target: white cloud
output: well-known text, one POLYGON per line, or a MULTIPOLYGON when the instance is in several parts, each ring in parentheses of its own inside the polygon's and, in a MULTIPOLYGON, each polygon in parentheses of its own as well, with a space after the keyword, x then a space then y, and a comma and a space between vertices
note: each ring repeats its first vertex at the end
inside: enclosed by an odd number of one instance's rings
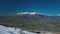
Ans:
POLYGON ((50 14, 38 13, 39 14, 49 16, 55 16, 51 14, 50 14))
POLYGON ((60 14, 57 14, 57 16, 60 16, 60 14))

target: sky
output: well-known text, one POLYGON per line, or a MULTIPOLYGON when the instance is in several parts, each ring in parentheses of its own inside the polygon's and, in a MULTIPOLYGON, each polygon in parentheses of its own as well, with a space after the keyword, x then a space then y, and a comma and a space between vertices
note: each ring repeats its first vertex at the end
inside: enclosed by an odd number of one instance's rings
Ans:
POLYGON ((60 14, 60 0, 0 0, 0 15, 15 14, 21 12, 19 13, 24 12, 36 12, 46 14, 50 14, 55 15, 60 14))

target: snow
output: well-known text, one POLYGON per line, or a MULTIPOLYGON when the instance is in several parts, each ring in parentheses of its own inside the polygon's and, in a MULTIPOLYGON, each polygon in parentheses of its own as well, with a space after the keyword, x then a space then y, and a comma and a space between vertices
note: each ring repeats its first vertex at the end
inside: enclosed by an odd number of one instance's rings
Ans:
MULTIPOLYGON (((11 27, 7 27, 0 25, 0 34, 20 34, 21 30, 22 29, 16 28, 16 29, 11 27)), ((22 33, 29 34, 37 34, 35 33, 26 31, 25 29, 23 32, 22 30, 22 33)))
POLYGON ((17 13, 17 15, 24 14, 36 14, 38 12, 25 12, 21 13, 17 13))

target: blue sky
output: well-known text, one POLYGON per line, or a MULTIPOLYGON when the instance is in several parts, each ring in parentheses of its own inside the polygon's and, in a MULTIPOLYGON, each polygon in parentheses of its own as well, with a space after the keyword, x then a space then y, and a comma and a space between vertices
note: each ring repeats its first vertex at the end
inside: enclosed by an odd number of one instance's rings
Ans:
POLYGON ((37 12, 47 14, 54 14, 52 15, 60 14, 60 0, 0 0, 0 15, 13 14, 15 14, 19 12, 37 12))

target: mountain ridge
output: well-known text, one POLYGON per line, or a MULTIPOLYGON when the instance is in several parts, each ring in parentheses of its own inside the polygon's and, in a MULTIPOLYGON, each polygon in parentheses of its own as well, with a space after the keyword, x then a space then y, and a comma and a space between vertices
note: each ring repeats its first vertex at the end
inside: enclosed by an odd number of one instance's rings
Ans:
POLYGON ((13 27, 15 27, 27 29, 31 29, 34 30, 32 29, 38 30, 42 30, 55 31, 60 31, 59 27, 60 29, 59 25, 60 27, 60 16, 50 16, 39 14, 20 14, 18 15, 12 15, 0 16, 0 25, 4 25, 10 27, 8 26, 13 27))
POLYGON ((35 12, 23 12, 19 13, 16 13, 16 15, 21 15, 26 14, 30 14, 34 15, 35 14, 39 14, 49 16, 60 16, 60 14, 52 15, 54 14, 47 14, 35 12))

